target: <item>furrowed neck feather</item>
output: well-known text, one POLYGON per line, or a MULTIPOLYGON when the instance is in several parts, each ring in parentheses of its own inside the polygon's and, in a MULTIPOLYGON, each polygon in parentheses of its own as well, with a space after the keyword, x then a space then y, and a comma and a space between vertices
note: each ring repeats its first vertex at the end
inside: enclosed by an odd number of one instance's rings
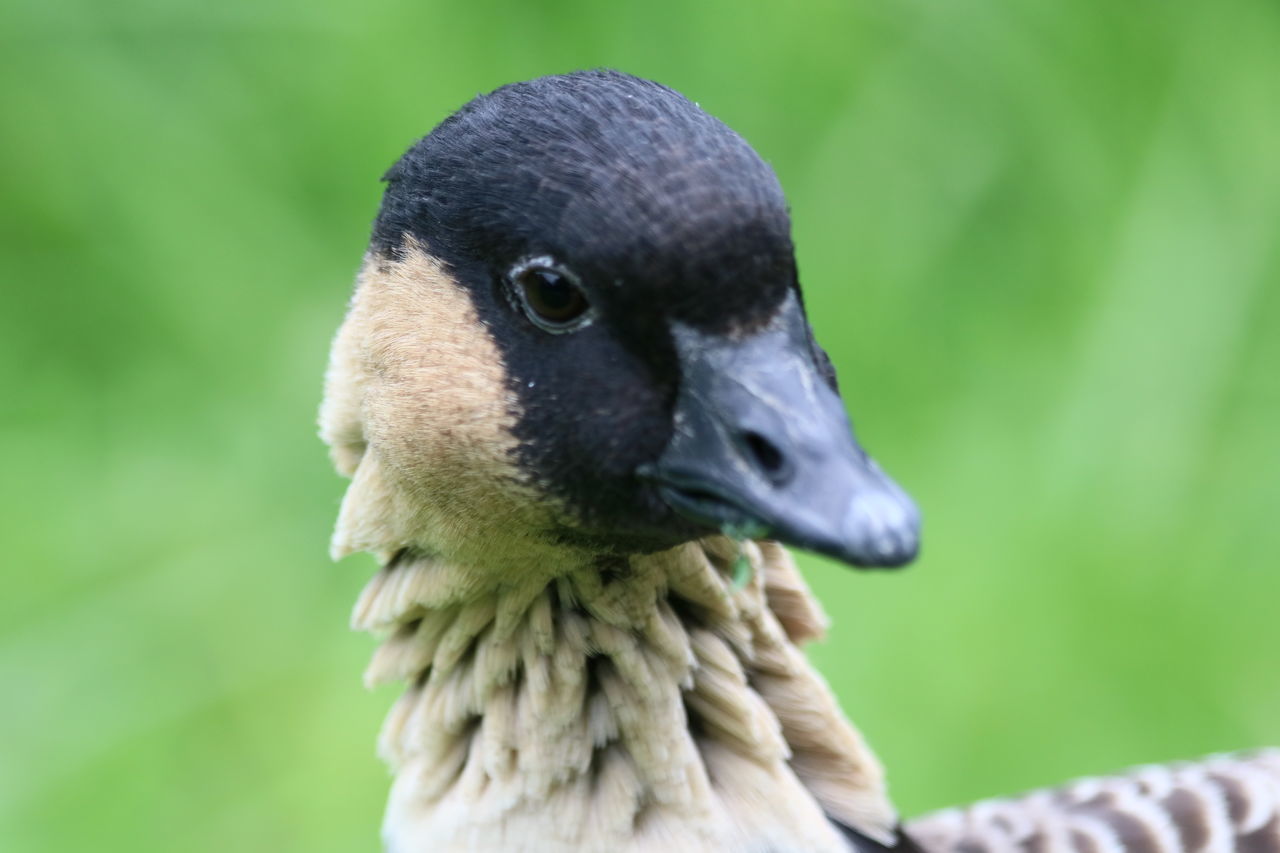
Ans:
POLYGON ((399 549, 364 591, 353 615, 353 626, 385 635, 365 676, 371 685, 400 679, 410 684, 385 723, 379 750, 397 774, 384 829, 391 850, 622 849, 849 850, 831 817, 873 838, 891 839, 896 818, 884 792, 880 766, 796 645, 821 633, 824 620, 785 550, 775 544, 713 537, 656 554, 521 575, 447 563, 417 550, 399 549), (752 579, 739 590, 729 577, 740 546, 752 565, 752 579))

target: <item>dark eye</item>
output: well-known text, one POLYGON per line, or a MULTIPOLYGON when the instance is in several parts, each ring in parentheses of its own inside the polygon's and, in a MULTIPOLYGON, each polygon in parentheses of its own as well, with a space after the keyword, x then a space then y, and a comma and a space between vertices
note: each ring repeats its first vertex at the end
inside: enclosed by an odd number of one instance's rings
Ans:
POLYGON ((572 331, 585 325, 590 319, 590 304, 580 286, 565 272, 549 264, 548 259, 539 259, 516 266, 509 278, 515 296, 529 319, 544 330, 556 333, 572 331))

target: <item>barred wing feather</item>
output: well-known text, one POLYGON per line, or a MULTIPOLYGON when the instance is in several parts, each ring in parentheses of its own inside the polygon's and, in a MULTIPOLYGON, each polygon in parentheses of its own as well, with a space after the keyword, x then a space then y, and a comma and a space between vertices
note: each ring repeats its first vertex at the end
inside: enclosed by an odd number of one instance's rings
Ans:
POLYGON ((907 832, 928 853, 1147 853, 1280 853, 1280 748, 1251 753, 1217 756, 1198 762, 1141 767, 1114 777, 1082 779, 1062 788, 1035 792, 1017 798, 983 801, 968 807, 945 810, 919 818, 908 825, 907 832))

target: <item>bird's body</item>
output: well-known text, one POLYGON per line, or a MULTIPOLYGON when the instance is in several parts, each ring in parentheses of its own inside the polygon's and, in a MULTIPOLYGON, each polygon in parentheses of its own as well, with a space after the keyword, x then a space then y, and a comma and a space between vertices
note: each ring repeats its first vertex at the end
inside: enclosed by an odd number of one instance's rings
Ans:
MULTIPOLYGON (((505 87, 468 104, 410 150, 387 176, 389 185, 346 321, 334 344, 321 420, 338 469, 352 478, 333 541, 335 554, 371 550, 384 564, 355 609, 354 624, 385 635, 366 676, 409 685, 384 726, 380 750, 396 774, 383 836, 398 853, 432 850, 690 850, 794 851, 913 850, 887 797, 878 763, 799 649, 825 622, 780 541, 863 565, 900 565, 916 553, 916 509, 853 441, 829 362, 808 331, 797 281, 785 202, 772 172, 739 136, 670 89, 619 73, 585 72, 505 87)), ((1070 831, 1001 838, 985 817, 943 816, 918 825, 927 849, 1059 849, 1026 839, 1076 841, 1070 831)), ((1256 803, 1280 803, 1280 783, 1266 762, 1242 770, 1256 803)))

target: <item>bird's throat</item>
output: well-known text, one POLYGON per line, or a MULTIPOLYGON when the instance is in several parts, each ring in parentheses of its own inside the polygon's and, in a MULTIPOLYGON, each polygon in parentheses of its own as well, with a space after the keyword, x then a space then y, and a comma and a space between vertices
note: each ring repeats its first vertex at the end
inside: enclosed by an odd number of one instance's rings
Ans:
POLYGON ((384 725, 380 750, 397 774, 384 828, 391 850, 645 849, 848 850, 831 817, 873 838, 891 838, 895 816, 884 792, 878 763, 796 645, 821 633, 824 621, 785 550, 771 543, 744 543, 740 548, 753 567, 751 580, 739 589, 731 577, 740 546, 720 536, 657 553, 559 571, 506 573, 458 567, 407 549, 396 554, 366 588, 355 610, 354 626, 386 635, 366 674, 371 683, 403 679, 409 686, 384 725))

